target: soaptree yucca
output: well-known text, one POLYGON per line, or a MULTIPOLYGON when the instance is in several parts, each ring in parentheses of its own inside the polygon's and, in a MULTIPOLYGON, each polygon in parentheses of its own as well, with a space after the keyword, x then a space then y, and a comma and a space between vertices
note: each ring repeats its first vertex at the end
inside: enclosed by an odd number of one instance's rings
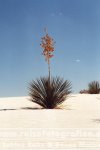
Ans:
POLYGON ((43 50, 42 54, 44 55, 46 62, 47 60, 48 68, 48 73, 49 71, 48 77, 40 77, 39 79, 35 80, 34 80, 30 83, 29 90, 30 100, 38 104, 44 108, 52 109, 57 107, 59 105, 66 100, 67 94, 68 96, 71 92, 71 83, 67 80, 64 81, 62 78, 58 77, 51 77, 50 66, 50 60, 53 56, 54 48, 55 41, 54 43, 53 37, 52 39, 47 32, 46 28, 45 30, 45 36, 43 37, 42 38, 41 44, 40 44, 43 49, 43 50))
POLYGON ((57 108, 61 103, 65 101, 67 97, 71 92, 71 84, 68 80, 64 81, 62 78, 58 77, 51 77, 50 82, 49 81, 48 77, 42 77, 38 79, 31 82, 30 85, 30 94, 29 92, 31 99, 29 99, 33 102, 37 103, 38 104, 44 108, 50 109, 57 108))
POLYGON ((89 83, 88 86, 88 93, 91 94, 99 94, 100 92, 100 85, 98 81, 93 81, 89 83))

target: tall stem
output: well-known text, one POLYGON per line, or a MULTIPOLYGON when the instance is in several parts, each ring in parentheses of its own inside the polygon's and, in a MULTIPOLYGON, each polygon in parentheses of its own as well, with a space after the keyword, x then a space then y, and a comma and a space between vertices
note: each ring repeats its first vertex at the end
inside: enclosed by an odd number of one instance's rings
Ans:
POLYGON ((49 83, 50 81, 50 76, 51 78, 50 69, 50 60, 48 58, 48 65, 49 77, 49 83))

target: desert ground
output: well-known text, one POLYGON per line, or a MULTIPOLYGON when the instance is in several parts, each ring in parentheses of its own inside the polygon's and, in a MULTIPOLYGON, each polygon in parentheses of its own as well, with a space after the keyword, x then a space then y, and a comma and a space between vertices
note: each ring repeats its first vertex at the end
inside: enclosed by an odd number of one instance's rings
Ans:
POLYGON ((69 148, 78 149, 82 149, 82 146, 89 149, 94 150, 100 148, 100 139, 100 134, 98 134, 99 137, 96 137, 97 133, 99 133, 100 133, 100 98, 100 94, 96 94, 92 95, 88 94, 72 94, 74 95, 70 95, 68 99, 63 103, 62 108, 64 109, 39 109, 40 107, 29 100, 31 98, 29 97, 14 97, 0 98, 0 147, 5 150, 11 148, 14 150, 19 149, 23 150, 24 149, 48 149, 65 149, 69 148), (84 137, 77 137, 77 139, 74 135, 74 139, 73 141, 73 137, 68 138, 68 136, 63 135, 63 138, 58 138, 58 146, 54 145, 57 140, 57 134, 55 134, 55 138, 54 140, 52 136, 52 142, 49 136, 53 135, 49 135, 48 137, 41 135, 36 138, 37 137, 32 138, 32 136, 28 134, 26 138, 24 134, 20 135, 21 131, 24 133, 27 131, 29 132, 31 131, 36 133, 38 131, 43 131, 47 133, 51 130, 60 132, 59 133, 59 135, 62 131, 67 134, 69 130, 70 131, 76 133, 76 129, 78 131, 86 131, 86 132, 91 130, 91 134, 92 132, 94 136, 95 137, 87 136, 87 142, 86 139, 86 135, 84 140, 84 137), (17 137, 13 136, 9 135, 8 132, 12 132, 13 131, 17 133, 17 137), (25 144, 30 141, 34 144, 29 147, 25 145, 25 144), (76 142, 80 142, 78 141, 85 142, 81 146, 76 142), (45 141, 51 141, 51 143, 45 143, 45 141), (70 143, 65 146, 64 143, 68 142, 70 143), (11 141, 13 144, 15 140, 15 145, 11 145, 11 141), (4 137, 3 133, 7 133, 6 137, 5 135, 4 137), (23 143, 23 147, 21 147, 21 143, 23 143), (91 142, 90 137, 91 138, 92 138, 92 145, 91 142), (87 144, 90 142, 89 146, 87 144), (2 142, 5 140, 5 143, 2 142), (37 145, 35 145, 36 143, 37 141, 37 145), (7 148, 7 144, 8 142, 8 146, 7 148))

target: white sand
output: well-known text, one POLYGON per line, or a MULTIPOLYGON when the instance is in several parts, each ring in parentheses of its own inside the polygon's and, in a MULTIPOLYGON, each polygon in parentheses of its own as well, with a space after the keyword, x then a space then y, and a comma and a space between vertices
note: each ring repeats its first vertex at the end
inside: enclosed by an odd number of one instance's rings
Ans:
POLYGON ((0 134, 1 136, 1 131, 6 131, 4 130, 11 132, 10 129, 16 131, 18 134, 17 137, 10 138, 9 142, 9 136, 5 138, 0 137, 0 149, 4 150, 8 150, 8 147, 12 148, 14 150, 19 150, 28 149, 32 150, 45 149, 59 149, 61 150, 65 148, 66 150, 72 148, 72 146, 74 150, 76 150, 78 146, 78 150, 81 150, 82 146, 88 148, 91 144, 91 150, 96 150, 96 148, 100 147, 100 138, 85 139, 81 137, 82 138, 72 138, 66 137, 62 139, 58 137, 57 139, 56 135, 51 138, 42 135, 40 138, 35 138, 27 136, 25 139, 25 135, 18 137, 18 135, 20 135, 20 131, 24 130, 23 131, 24 133, 29 129, 30 129, 32 133, 32 129, 39 130, 44 129, 42 130, 46 131, 50 129, 56 129, 60 130, 60 131, 73 129, 75 132, 75 129, 84 129, 85 131, 91 129, 95 129, 99 131, 100 129, 100 95, 78 94, 75 95, 72 95, 69 99, 64 102, 64 105, 66 109, 61 110, 61 109, 48 110, 44 109, 37 109, 39 106, 35 104, 28 100, 30 98, 28 97, 18 97, 0 98, 0 134), (21 146, 18 147, 18 145, 14 145, 11 147, 9 145, 10 142, 14 142, 14 141, 21 146), (30 145, 25 145, 25 144, 29 142, 30 140, 32 145, 32 142, 34 146, 36 146, 35 148, 30 145), (58 147, 54 145, 58 140, 58 147), (81 144, 77 142, 85 142, 80 145, 78 144, 81 144), (35 145, 36 143, 37 141, 38 143, 38 147, 35 145), (25 143, 24 144, 23 148, 21 144, 21 143, 25 143), (5 139, 5 145, 2 144, 5 139), (67 142, 68 142, 66 146, 63 145, 67 142), (8 142, 8 146, 7 149, 6 147, 6 146, 8 142), (45 144, 41 146, 40 143, 45 144), (90 141, 90 145, 86 145, 89 143, 90 141), (62 144, 62 148, 61 146, 60 144, 62 144), (50 142, 52 143, 47 143, 50 142))
POLYGON ((78 95, 73 95, 64 103, 66 107, 67 108, 63 110, 59 109, 50 110, 42 109, 43 110, 37 109, 31 109, 31 108, 37 108, 38 106, 27 99, 29 99, 29 97, 18 97, 0 98, 0 127, 19 128, 17 127, 34 128, 46 128, 50 127, 57 128, 85 128, 89 127, 96 128, 100 127, 100 95, 76 94, 78 95), (27 107, 30 108, 28 110, 27 107))

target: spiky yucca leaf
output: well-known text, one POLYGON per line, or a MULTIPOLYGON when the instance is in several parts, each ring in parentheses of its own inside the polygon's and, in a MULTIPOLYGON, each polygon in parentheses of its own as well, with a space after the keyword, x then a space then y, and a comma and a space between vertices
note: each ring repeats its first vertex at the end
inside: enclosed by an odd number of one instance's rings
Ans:
POLYGON ((43 107, 44 108, 52 109, 57 107, 59 105, 66 100, 67 94, 68 96, 71 92, 71 82, 67 81, 69 80, 64 81, 62 78, 58 77, 51 77, 50 81, 48 77, 42 77, 36 80, 37 81, 32 81, 30 84, 29 90, 29 94, 31 98, 31 101, 36 103, 43 107))
POLYGON ((98 81, 93 81, 89 83, 88 86, 88 92, 91 94, 99 94, 100 92, 100 85, 98 81))

